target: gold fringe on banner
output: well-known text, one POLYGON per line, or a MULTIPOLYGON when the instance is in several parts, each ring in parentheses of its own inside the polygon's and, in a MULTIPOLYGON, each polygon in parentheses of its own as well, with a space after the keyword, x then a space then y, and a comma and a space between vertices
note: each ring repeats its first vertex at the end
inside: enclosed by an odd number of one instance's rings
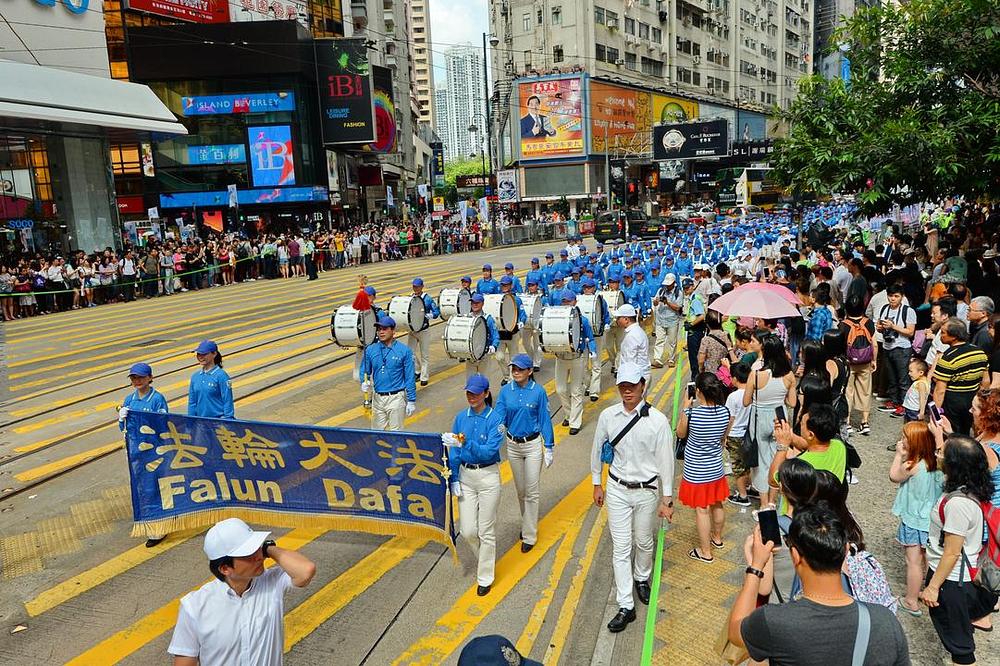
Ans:
POLYGON ((363 532, 376 535, 423 539, 444 545, 451 551, 454 561, 458 564, 458 558, 454 543, 450 537, 451 517, 450 505, 451 497, 449 492, 447 500, 445 531, 427 525, 384 519, 355 516, 303 513, 293 513, 263 509, 229 507, 204 510, 168 518, 133 523, 131 533, 133 537, 152 537, 187 530, 209 527, 222 520, 229 518, 239 518, 252 525, 285 528, 306 528, 326 530, 363 532))

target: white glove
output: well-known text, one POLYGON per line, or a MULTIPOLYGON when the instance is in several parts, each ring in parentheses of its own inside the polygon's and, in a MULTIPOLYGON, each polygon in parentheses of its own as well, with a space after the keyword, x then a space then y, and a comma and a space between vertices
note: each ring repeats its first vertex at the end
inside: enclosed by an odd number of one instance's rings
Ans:
POLYGON ((125 421, 130 411, 128 407, 124 406, 117 411, 119 415, 118 420, 121 421, 125 421))
POLYGON ((371 387, 369 382, 367 381, 362 381, 361 384, 361 389, 362 393, 366 394, 369 393, 371 387))
POLYGON ((462 445, 462 443, 455 433, 447 432, 441 434, 442 443, 446 446, 460 448, 462 445))
POLYGON ((496 353, 496 349, 493 345, 489 346, 486 353, 491 355, 496 353))
POLYGON ((547 468, 551 466, 553 462, 554 458, 554 452, 553 447, 544 447, 543 451, 544 461, 545 467, 547 468))
POLYGON ((461 487, 460 482, 451 482, 451 494, 455 497, 461 497, 462 495, 461 487))
POLYGON ((594 362, 596 362, 598 359, 598 354, 596 353, 591 353, 590 356, 590 360, 594 362))
POLYGON ((415 402, 407 402, 405 409, 405 415, 408 417, 412 416, 416 410, 416 406, 415 402))

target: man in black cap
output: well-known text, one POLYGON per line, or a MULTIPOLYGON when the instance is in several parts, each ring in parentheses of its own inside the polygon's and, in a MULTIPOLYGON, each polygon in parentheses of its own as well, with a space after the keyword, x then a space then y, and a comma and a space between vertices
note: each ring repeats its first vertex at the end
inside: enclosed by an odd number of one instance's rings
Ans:
POLYGON ((464 647, 459 657, 458 666, 542 666, 541 662, 528 659, 520 654, 512 642, 500 635, 488 635, 475 638, 464 647))

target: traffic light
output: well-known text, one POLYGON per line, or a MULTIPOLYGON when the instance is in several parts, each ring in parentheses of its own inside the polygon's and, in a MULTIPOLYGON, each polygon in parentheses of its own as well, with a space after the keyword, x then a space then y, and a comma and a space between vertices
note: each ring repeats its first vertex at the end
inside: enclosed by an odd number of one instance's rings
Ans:
POLYGON ((633 206, 638 205, 638 193, 639 185, 638 181, 634 179, 630 179, 627 184, 627 206, 633 206))

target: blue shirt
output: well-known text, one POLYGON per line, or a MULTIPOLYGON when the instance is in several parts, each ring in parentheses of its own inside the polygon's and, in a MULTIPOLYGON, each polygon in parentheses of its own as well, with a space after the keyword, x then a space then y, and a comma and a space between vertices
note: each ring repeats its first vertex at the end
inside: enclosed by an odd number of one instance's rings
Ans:
POLYGON ((577 350, 583 352, 585 344, 591 355, 592 354, 596 354, 596 344, 593 329, 589 320, 585 315, 581 314, 581 338, 577 350))
POLYGON ((495 408, 501 414, 508 433, 515 437, 525 437, 534 433, 541 433, 544 445, 551 448, 554 444, 554 433, 549 411, 547 394, 543 387, 530 378, 523 388, 515 381, 510 382, 501 388, 495 408))
POLYGON ((644 314, 648 313, 651 309, 650 298, 647 292, 645 285, 633 282, 629 285, 621 285, 621 290, 625 298, 625 302, 632 305, 644 314))
POLYGON ((486 324, 489 342, 488 345, 493 347, 495 349, 499 347, 500 338, 499 337, 499 333, 494 320, 490 314, 480 311, 479 315, 484 319, 486 324))
POLYGON ((524 292, 522 286, 520 279, 516 276, 512 274, 505 274, 505 276, 509 276, 512 281, 512 290, 515 294, 524 292))
POLYGON ((361 378, 371 377, 374 391, 378 393, 392 393, 405 389, 408 402, 416 402, 415 374, 413 354, 409 347, 394 339, 389 346, 379 341, 365 348, 360 370, 361 378))
POLYGON ((542 268, 529 270, 526 276, 526 282, 533 278, 538 284, 540 291, 544 291, 547 286, 546 273, 542 268))
POLYGON ((476 291, 481 294, 496 294, 500 293, 500 286, 498 282, 492 278, 482 278, 477 282, 476 291))
POLYGON ((451 482, 459 481, 461 464, 492 464, 500 462, 500 448, 505 439, 505 431, 502 413, 490 407, 486 407, 478 415, 470 407, 458 413, 453 421, 452 432, 464 435, 463 447, 449 447, 449 464, 452 473, 451 482))
POLYGON ((440 317, 440 310, 437 304, 429 294, 423 293, 420 297, 423 302, 426 315, 423 330, 429 328, 431 320, 436 319, 440 317))
POLYGON ((567 287, 563 286, 564 287, 553 287, 550 293, 545 296, 544 303, 545 305, 556 306, 562 305, 562 291, 567 287))
MULTIPOLYGON (((151 386, 149 391, 145 397, 141 397, 136 389, 123 400, 123 407, 127 407, 130 411, 143 412, 168 413, 168 405, 164 396, 151 386)), ((118 424, 120 429, 124 432, 125 426, 125 421, 119 421, 118 424)))
POLYGON ((191 377, 189 388, 188 403, 188 416, 234 419, 234 405, 230 377, 221 367, 216 366, 207 372, 202 369, 197 370, 191 377))
POLYGON ((675 262, 675 267, 677 276, 680 277, 684 276, 691 277, 693 276, 693 270, 694 262, 689 258, 678 258, 675 262))

